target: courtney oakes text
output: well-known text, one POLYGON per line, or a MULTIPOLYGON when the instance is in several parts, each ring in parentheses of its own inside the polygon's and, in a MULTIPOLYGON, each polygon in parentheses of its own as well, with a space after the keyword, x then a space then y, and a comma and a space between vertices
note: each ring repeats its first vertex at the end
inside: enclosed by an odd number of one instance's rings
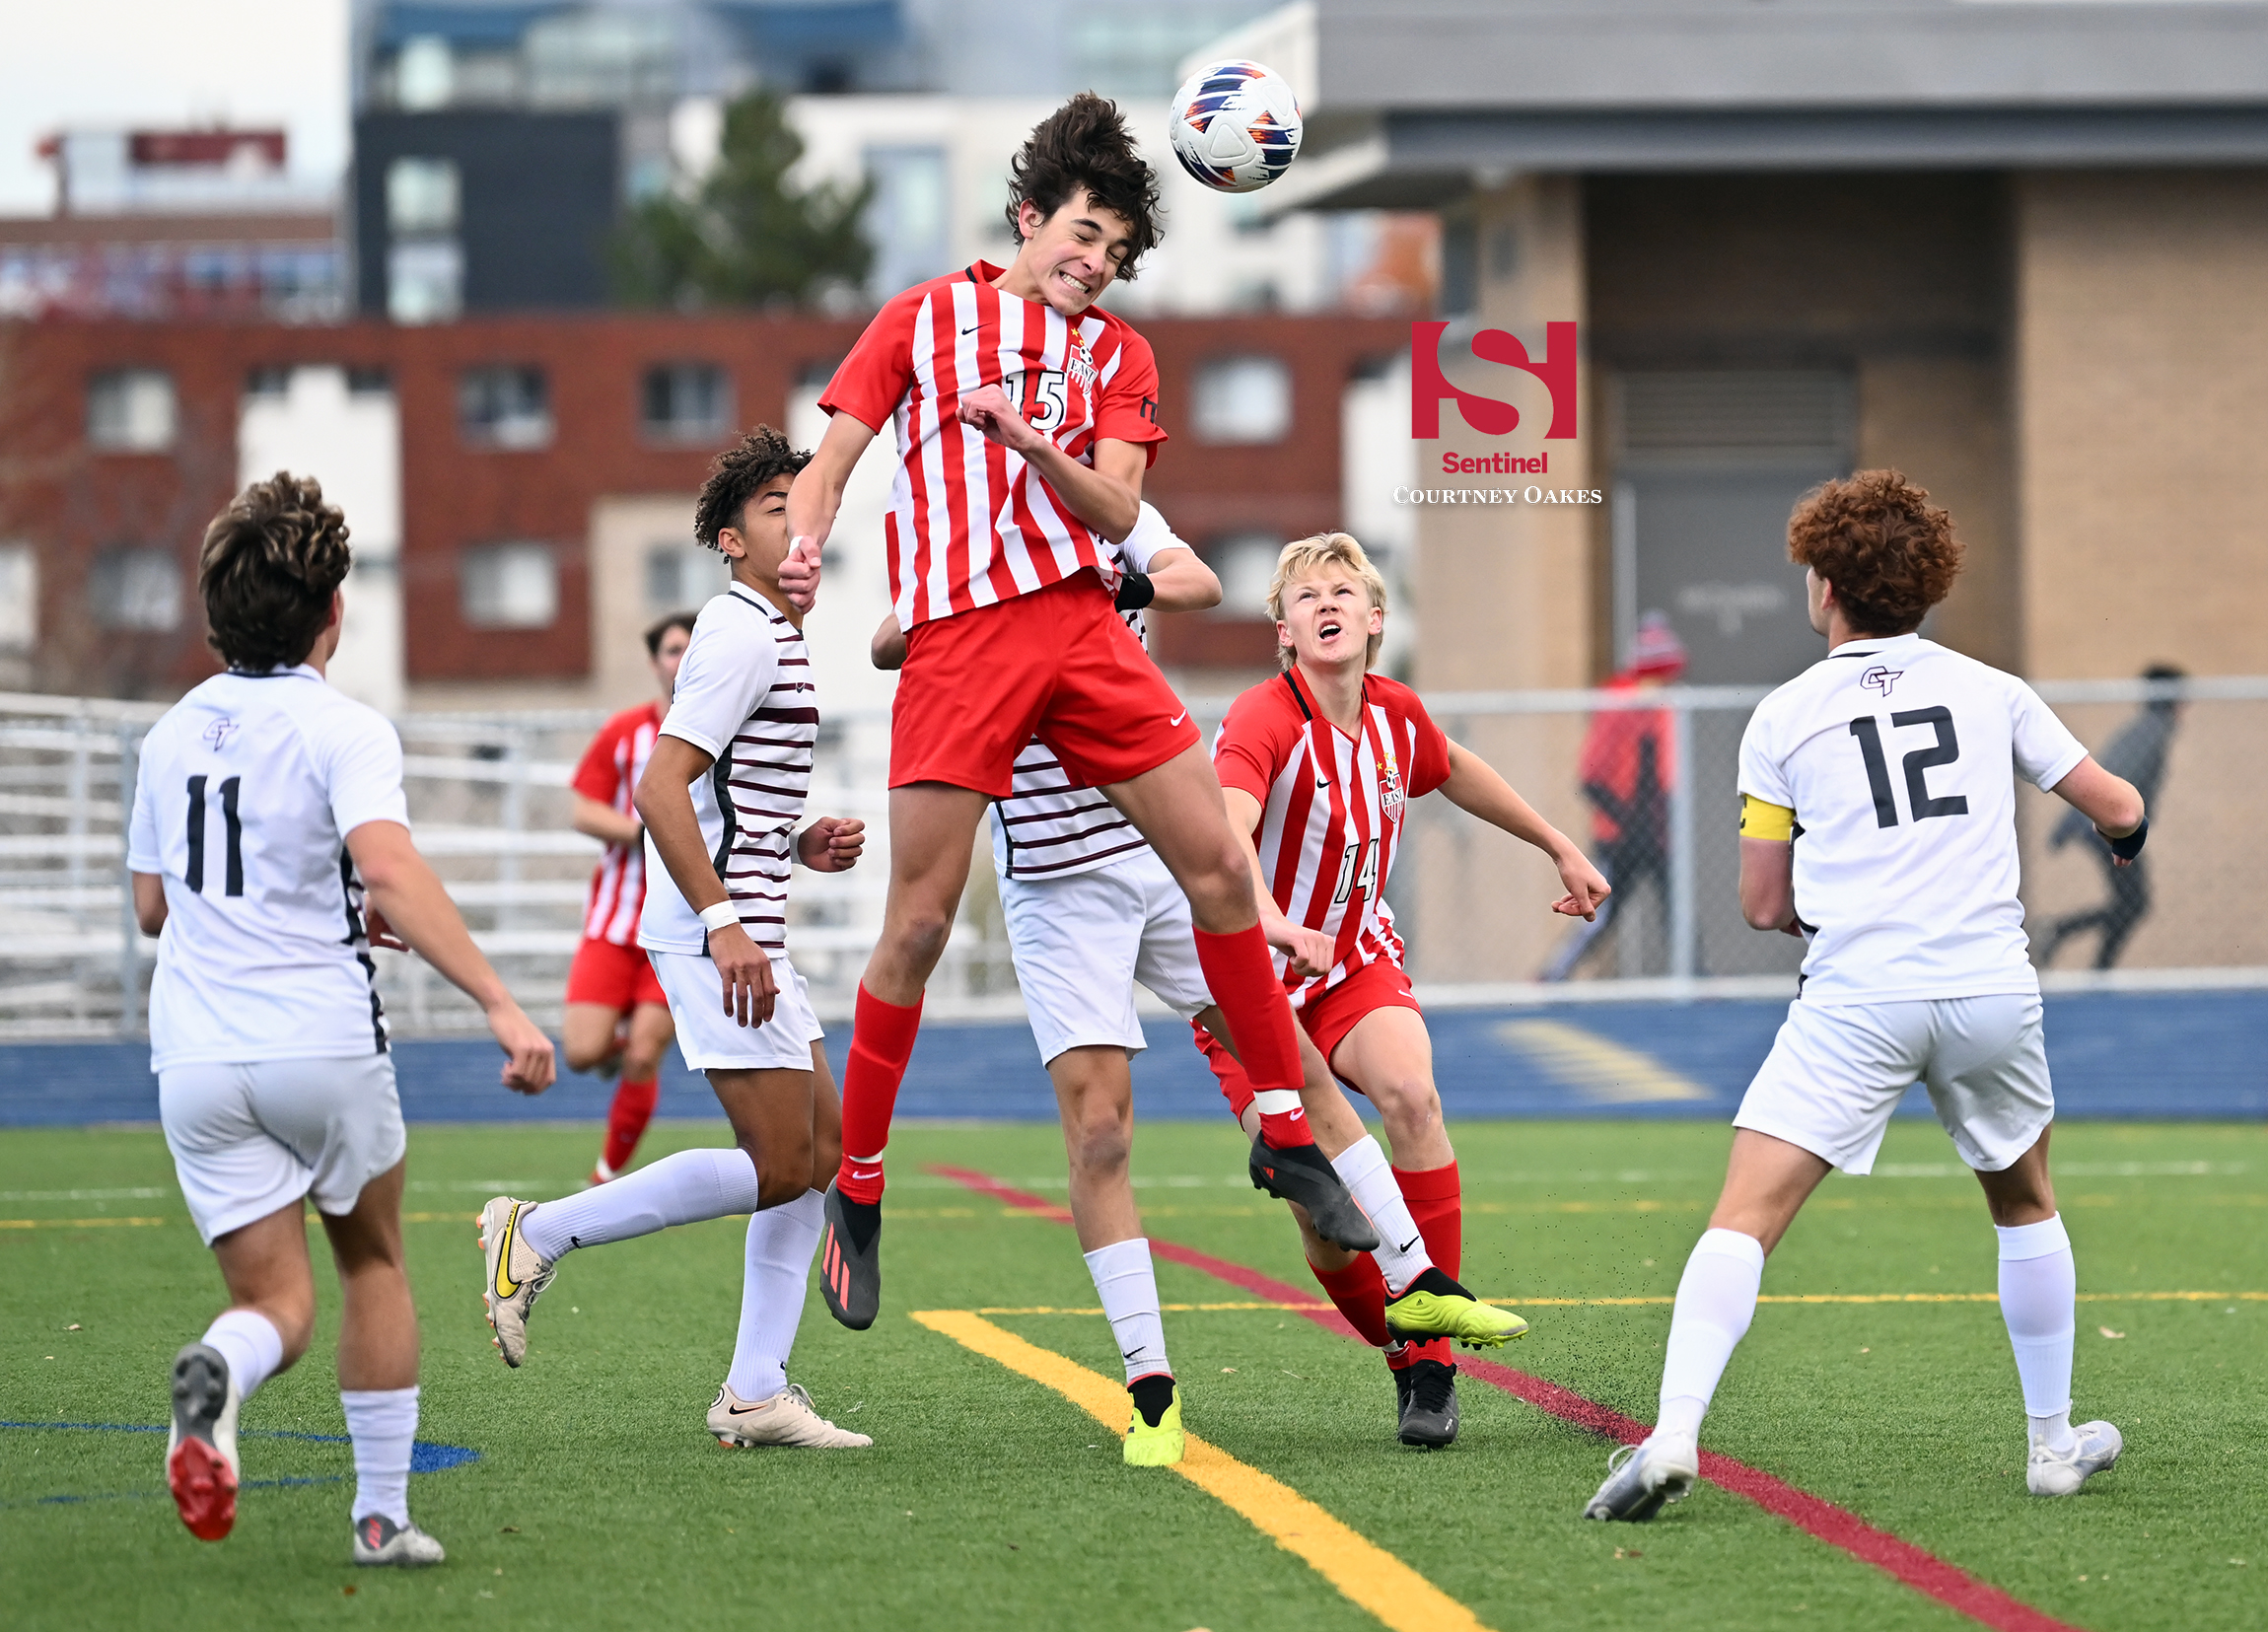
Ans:
POLYGON ((1393 502, 1399 505, 1514 505, 1524 503, 1531 505, 1587 505, 1603 503, 1602 491, 1595 489, 1548 489, 1533 485, 1524 488, 1487 489, 1473 488, 1428 489, 1400 486, 1393 489, 1393 502))

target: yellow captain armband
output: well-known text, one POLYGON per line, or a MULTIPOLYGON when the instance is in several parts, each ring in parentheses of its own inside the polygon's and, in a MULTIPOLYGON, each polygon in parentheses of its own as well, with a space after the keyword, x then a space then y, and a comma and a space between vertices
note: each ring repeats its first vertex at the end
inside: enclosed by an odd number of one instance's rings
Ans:
POLYGON ((1764 802, 1743 793, 1739 831, 1740 837, 1779 841, 1792 841, 1796 814, 1792 809, 1764 802))

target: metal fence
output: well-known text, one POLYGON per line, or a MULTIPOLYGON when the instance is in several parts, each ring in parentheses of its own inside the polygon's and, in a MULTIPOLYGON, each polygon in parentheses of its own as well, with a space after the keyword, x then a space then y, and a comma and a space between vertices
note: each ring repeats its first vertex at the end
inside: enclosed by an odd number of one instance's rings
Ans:
MULTIPOLYGON (((1760 689, 1666 688, 1637 693, 1587 691, 1434 694, 1433 716, 1603 862, 1617 887, 1612 911, 1595 928, 1548 915, 1558 881, 1539 855, 1434 796, 1415 802, 1402 861, 1388 888, 1420 983, 1435 1003, 1791 991, 1802 944, 1749 930, 1737 913, 1736 747, 1760 689)), ((2147 775, 2156 750, 2152 842, 2139 875, 2113 881, 2091 836, 2057 838, 2062 802, 2021 789, 2020 815, 2035 958, 2055 943, 2050 983, 2209 984, 2268 980, 2268 876, 2252 814, 2268 806, 2268 677, 2166 681, 2057 682, 2039 688, 2086 743, 2122 774, 2147 775)), ((0 1037, 135 1034, 142 1027, 154 944, 135 929, 123 881, 122 812, 129 809, 139 741, 161 706, 0 693, 0 1037)), ((568 775, 602 715, 590 711, 410 715, 401 721, 408 799, 419 847, 443 876, 479 942, 537 1020, 555 1025, 597 843, 572 830, 568 775)), ((866 817, 873 835, 867 860, 849 875, 796 874, 790 943, 823 1015, 845 1016, 879 924, 886 870, 886 721, 867 712, 828 721, 820 741, 811 811, 866 817)), ((988 861, 980 858, 928 1008, 939 1017, 1021 1012, 988 861)), ((379 954, 382 990, 399 1035, 475 1030, 478 1011, 414 957, 379 954)), ((1209 727, 1227 699, 1192 704, 1209 727)))

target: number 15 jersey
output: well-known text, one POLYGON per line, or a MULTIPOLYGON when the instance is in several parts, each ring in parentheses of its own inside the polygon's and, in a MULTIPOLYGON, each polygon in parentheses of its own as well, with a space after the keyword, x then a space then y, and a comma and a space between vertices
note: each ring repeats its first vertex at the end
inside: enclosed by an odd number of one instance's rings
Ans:
POLYGON ((2038 992, 2023 927, 2012 770, 2046 791, 2086 757, 2084 746, 2023 681, 1912 634, 1849 642, 1767 697, 1750 719, 1740 746, 1738 787, 1743 796, 1794 812, 1794 899, 1810 944, 1804 965, 1803 1002, 1835 1005, 2038 992))
POLYGON ((374 819, 407 824, 399 740, 386 717, 332 689, 313 668, 302 666, 261 674, 222 674, 194 687, 151 729, 142 746, 128 847, 129 870, 162 877, 169 908, 151 987, 149 1020, 154 1072, 177 1065, 362 1056, 387 1050, 387 1035, 362 910, 364 892, 343 840, 355 828, 374 819))

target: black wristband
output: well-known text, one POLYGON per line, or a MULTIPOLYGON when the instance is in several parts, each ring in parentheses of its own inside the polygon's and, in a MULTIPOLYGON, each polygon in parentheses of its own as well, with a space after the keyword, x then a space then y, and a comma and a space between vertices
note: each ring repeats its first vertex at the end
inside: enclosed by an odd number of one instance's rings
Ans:
POLYGON ((2146 816, 2142 821, 2131 833, 2119 838, 2111 838, 2107 835, 2102 835, 2113 855, 2122 860, 2132 861, 2142 852, 2149 828, 2149 822, 2146 816))
POLYGON ((1114 600, 1114 605, 1119 611, 1137 610, 1148 606, 1154 602, 1156 593, 1153 581, 1149 575, 1128 569, 1123 573, 1114 600))

